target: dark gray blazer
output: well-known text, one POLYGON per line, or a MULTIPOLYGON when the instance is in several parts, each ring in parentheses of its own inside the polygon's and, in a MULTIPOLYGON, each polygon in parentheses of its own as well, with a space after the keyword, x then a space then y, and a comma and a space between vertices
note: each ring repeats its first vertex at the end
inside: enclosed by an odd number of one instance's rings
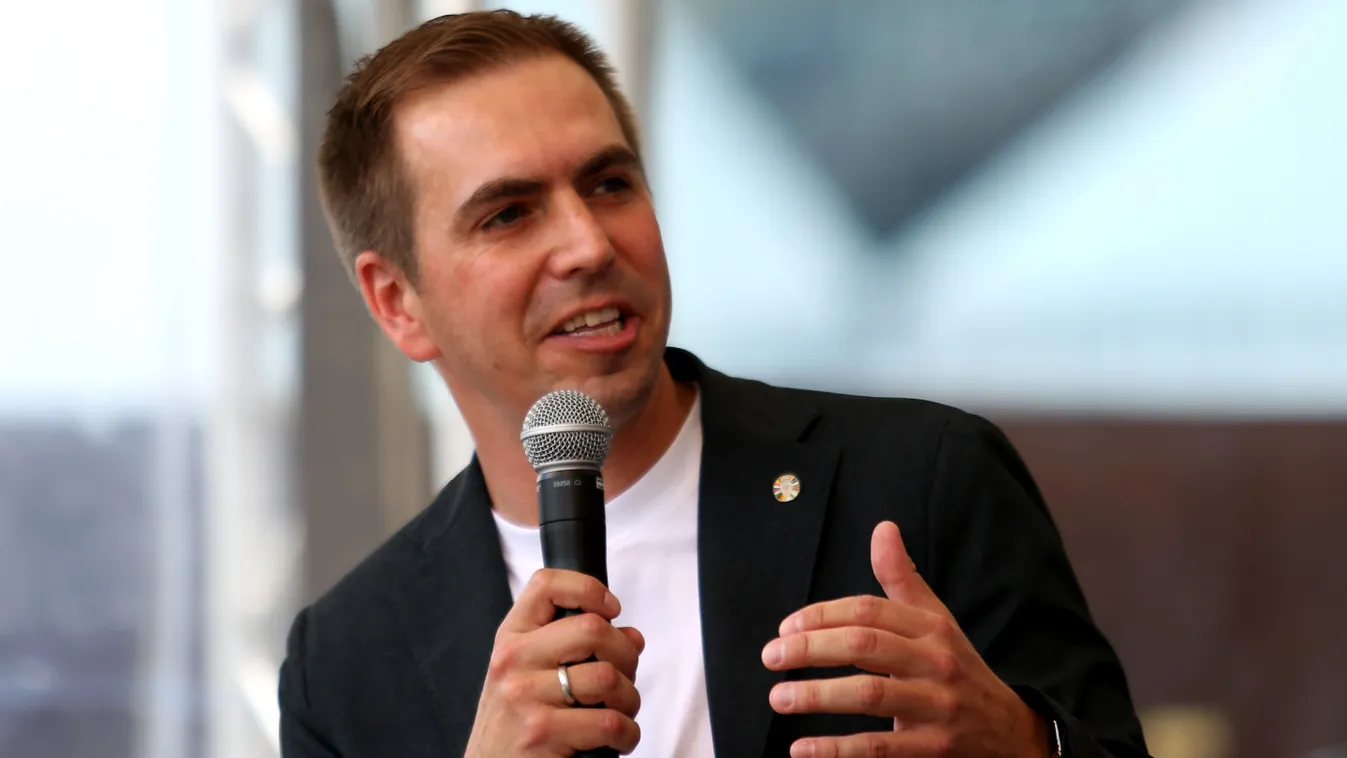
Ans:
MULTIPOLYGON (((917 568, 951 611, 989 665, 1037 711, 1061 721, 1069 757, 1146 755, 1121 663, 1093 621, 1046 506, 1023 463, 1000 431, 980 418, 925 401, 863 398, 775 387, 720 375, 684 351, 669 349, 666 359, 676 378, 700 384, 704 435, 699 508, 700 594, 705 668, 716 755, 726 758, 785 755, 797 737, 891 729, 892 720, 836 715, 777 715, 769 707, 768 690, 783 677, 760 664, 760 652, 787 614, 816 601, 865 593, 883 595, 870 569, 869 546, 873 526, 885 519, 898 523, 917 568), (788 471, 801 480, 800 497, 784 504, 772 497, 771 482, 788 471)), ((496 629, 512 602, 482 472, 474 459, 423 512, 294 620, 279 686, 284 758, 440 758, 463 754, 496 629)))

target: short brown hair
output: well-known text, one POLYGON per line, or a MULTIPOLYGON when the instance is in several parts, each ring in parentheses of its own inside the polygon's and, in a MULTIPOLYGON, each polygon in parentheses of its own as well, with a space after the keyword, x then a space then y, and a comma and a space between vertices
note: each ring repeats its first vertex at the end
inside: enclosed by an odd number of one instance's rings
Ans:
POLYGON ((573 25, 549 15, 524 16, 508 9, 442 16, 422 24, 357 63, 330 110, 317 159, 319 188, 324 209, 342 264, 353 275, 355 258, 363 251, 374 250, 397 265, 415 282, 417 270, 413 228, 414 190, 397 148, 393 118, 397 106, 414 92, 452 82, 506 64, 553 53, 564 55, 579 64, 592 76, 608 100, 634 153, 641 156, 634 110, 618 88, 614 69, 590 37, 573 25))

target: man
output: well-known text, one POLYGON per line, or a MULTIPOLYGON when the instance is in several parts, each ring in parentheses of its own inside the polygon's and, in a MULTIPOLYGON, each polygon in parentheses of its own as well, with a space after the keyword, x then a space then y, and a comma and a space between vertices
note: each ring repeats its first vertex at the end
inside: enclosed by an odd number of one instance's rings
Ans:
POLYGON ((1042 498, 1007 441, 987 422, 934 404, 786 390, 724 376, 665 344, 671 316, 670 282, 632 114, 603 58, 580 32, 554 19, 495 12, 441 18, 405 35, 359 65, 333 107, 319 160, 323 198, 339 251, 383 333, 411 360, 434 363, 473 432, 477 455, 428 508, 294 621, 281 680, 282 740, 286 757, 561 756, 605 746, 645 756, 1076 756, 1141 756, 1145 750, 1119 662, 1092 622, 1042 498), (518 438, 524 413, 540 395, 559 388, 581 389, 605 406, 616 432, 606 467, 610 590, 591 577, 541 568, 534 481, 518 438), (580 608, 583 614, 553 622, 555 607, 580 608))

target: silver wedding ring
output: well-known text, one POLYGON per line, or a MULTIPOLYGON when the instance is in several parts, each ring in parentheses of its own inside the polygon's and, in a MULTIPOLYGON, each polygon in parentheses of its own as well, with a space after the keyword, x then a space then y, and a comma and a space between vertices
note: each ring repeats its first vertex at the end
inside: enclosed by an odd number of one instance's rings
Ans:
POLYGON ((570 683, 567 664, 562 664, 557 667, 558 678, 560 683, 563 699, 566 705, 572 707, 578 704, 573 694, 570 683))

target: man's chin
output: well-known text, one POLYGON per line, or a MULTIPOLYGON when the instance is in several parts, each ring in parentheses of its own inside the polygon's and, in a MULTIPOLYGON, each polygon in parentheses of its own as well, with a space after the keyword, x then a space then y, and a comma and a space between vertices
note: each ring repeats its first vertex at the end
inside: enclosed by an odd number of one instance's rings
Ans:
POLYGON ((661 359, 634 360, 634 355, 614 365, 578 367, 574 370, 549 371, 555 378, 548 391, 559 389, 573 389, 581 391, 595 399, 604 408, 614 426, 619 426, 634 415, 649 397, 658 376, 661 359))

